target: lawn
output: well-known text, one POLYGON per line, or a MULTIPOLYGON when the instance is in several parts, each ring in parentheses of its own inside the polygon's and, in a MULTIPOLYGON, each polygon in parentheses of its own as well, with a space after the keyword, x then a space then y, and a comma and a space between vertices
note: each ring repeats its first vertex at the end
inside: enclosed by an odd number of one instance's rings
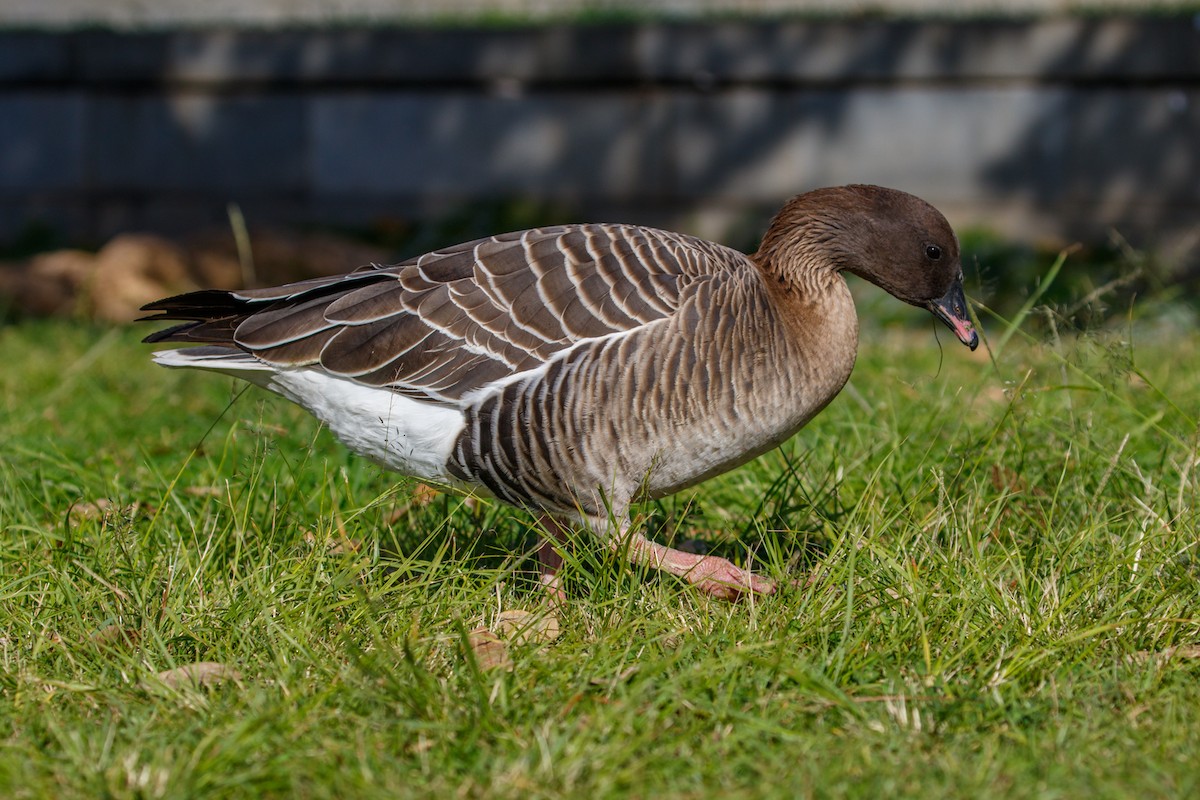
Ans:
POLYGON ((58 321, 0 326, 0 796, 7 797, 1006 797, 1200 797, 1200 557, 1197 533, 1200 332, 1168 306, 1090 334, 1021 333, 985 316, 988 343, 972 356, 943 331, 867 326, 851 386, 787 446, 699 488, 640 510, 645 524, 662 540, 696 539, 774 575, 812 576, 808 584, 733 605, 705 598, 676 579, 641 573, 582 538, 567 554, 568 605, 553 613, 537 591, 529 555, 536 541, 530 515, 485 502, 429 493, 351 456, 299 409, 226 378, 157 369, 134 331, 58 321), (503 621, 533 613, 533 634, 504 638, 503 621), (212 663, 183 681, 177 667, 212 663))

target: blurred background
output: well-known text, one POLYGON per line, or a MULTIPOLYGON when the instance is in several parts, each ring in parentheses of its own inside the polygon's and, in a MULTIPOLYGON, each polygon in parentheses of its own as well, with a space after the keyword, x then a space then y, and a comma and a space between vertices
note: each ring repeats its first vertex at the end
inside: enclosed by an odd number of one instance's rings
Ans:
POLYGON ((789 196, 818 186, 874 182, 918 194, 945 211, 963 239, 970 294, 1002 312, 1023 303, 1060 249, 1079 242, 1048 297, 1068 324, 1089 325, 1129 310, 1132 296, 1165 298, 1194 315, 1194 288, 1200 275, 1200 3, 943 0, 700 0, 427 0, 210 0, 0 0, 0 322, 55 314, 125 322, 147 300, 195 287, 281 282, 404 257, 492 232, 566 221, 621 221, 668 227, 752 250, 775 209, 789 196))

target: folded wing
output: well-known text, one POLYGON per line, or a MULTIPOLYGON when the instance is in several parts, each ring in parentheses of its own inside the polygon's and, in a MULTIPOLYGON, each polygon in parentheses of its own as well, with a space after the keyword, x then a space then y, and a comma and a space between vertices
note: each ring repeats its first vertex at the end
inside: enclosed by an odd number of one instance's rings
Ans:
POLYGON ((648 228, 618 225, 569 225, 499 235, 435 251, 393 266, 369 266, 345 275, 256 290, 195 292, 149 304, 144 310, 160 312, 150 320, 180 320, 184 323, 146 337, 149 342, 181 342, 232 345, 277 368, 309 367, 421 399, 451 403, 497 380, 534 368, 579 342, 635 329, 672 315, 689 283, 746 260, 742 254, 702 240, 648 228))

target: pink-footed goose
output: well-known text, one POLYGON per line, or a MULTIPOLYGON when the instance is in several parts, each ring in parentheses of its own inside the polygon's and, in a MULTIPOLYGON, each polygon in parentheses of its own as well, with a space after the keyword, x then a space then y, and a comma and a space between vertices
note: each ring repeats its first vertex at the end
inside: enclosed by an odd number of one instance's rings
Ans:
MULTIPOLYGON (((958 242, 942 213, 913 195, 881 187, 858 185, 814 190, 790 200, 773 219, 758 251, 750 256, 702 239, 644 227, 610 224, 565 225, 499 235, 439 250, 392 266, 368 266, 344 275, 264 289, 198 291, 148 304, 153 320, 184 321, 145 340, 202 345, 155 353, 158 364, 222 371, 276 392, 308 409, 351 449, 392 470, 436 484, 482 493, 539 513, 551 538, 563 537, 562 523, 581 523, 635 560, 672 573, 719 597, 774 590, 773 582, 716 557, 688 554, 654 543, 629 528, 628 507, 639 498, 665 496, 743 464, 791 437, 835 397, 850 376, 857 349, 857 317, 842 271, 854 273, 908 303, 928 309, 972 349, 979 343, 965 306, 958 242)), ((539 550, 546 582, 556 594, 558 554, 549 538, 539 550)))

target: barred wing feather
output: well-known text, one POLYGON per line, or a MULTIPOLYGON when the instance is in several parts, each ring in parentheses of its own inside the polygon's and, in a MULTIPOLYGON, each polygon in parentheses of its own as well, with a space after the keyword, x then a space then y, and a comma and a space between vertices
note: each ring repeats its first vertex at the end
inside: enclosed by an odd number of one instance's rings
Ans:
POLYGON ((679 306, 681 294, 688 284, 747 261, 741 253, 702 240, 649 228, 619 225, 571 225, 523 231, 486 238, 435 251, 393 266, 369 266, 343 276, 320 278, 269 289, 192 293, 150 304, 146 310, 161 312, 154 319, 186 320, 184 324, 155 334, 148 340, 231 344, 278 368, 317 367, 331 374, 427 400, 453 403, 493 382, 535 368, 579 342, 639 328, 670 316, 679 306))

